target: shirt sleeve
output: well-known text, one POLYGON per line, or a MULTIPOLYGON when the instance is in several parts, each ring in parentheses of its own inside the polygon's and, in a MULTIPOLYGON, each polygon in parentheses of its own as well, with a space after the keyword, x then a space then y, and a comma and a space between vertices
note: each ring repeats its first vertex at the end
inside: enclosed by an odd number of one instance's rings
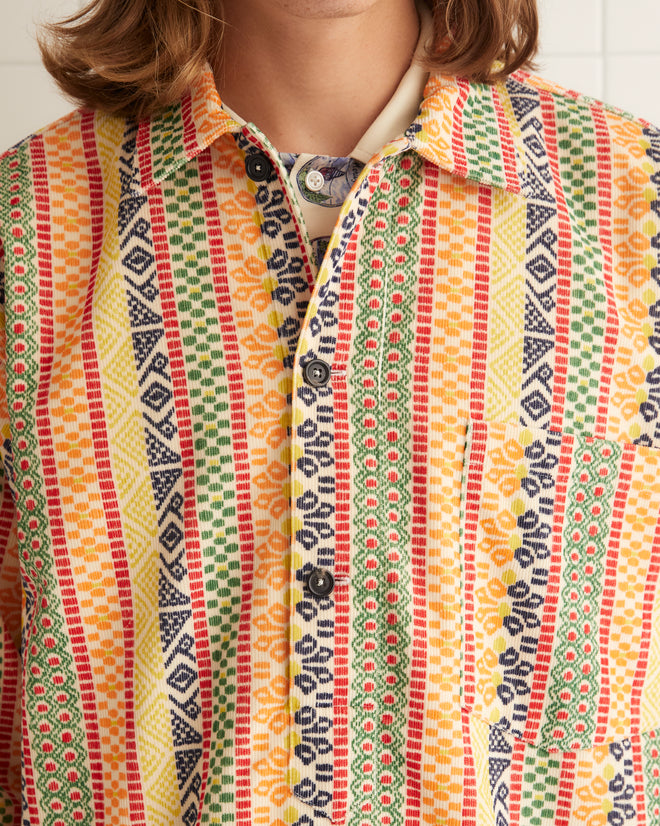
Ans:
POLYGON ((21 670, 20 648, 22 601, 22 591, 19 566, 15 503, 10 483, 11 463, 11 441, 6 396, 4 301, 4 258, 0 226, 0 298, 2 302, 0 310, 0 455, 2 459, 0 463, 0 823, 19 825, 21 819, 20 792, 21 670))

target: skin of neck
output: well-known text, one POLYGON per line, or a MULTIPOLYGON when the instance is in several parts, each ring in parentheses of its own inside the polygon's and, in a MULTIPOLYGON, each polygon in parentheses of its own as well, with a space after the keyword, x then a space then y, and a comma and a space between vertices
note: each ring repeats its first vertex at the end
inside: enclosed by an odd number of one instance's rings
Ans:
POLYGON ((343 156, 348 155, 390 99, 411 62, 419 35, 419 20, 414 0, 223 0, 224 31, 221 62, 216 72, 216 81, 221 99, 243 118, 259 127, 278 151, 343 156))

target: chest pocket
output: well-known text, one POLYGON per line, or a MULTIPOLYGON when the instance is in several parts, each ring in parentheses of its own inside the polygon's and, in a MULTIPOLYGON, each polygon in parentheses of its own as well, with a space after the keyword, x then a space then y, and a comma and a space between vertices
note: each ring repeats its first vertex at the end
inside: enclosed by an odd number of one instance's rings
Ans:
POLYGON ((660 718, 660 680, 654 677, 660 667, 660 619, 657 592, 660 557, 660 450, 582 436, 480 421, 469 426, 462 484, 462 540, 464 569, 463 704, 473 714, 531 744, 550 750, 585 749, 655 728, 660 718))

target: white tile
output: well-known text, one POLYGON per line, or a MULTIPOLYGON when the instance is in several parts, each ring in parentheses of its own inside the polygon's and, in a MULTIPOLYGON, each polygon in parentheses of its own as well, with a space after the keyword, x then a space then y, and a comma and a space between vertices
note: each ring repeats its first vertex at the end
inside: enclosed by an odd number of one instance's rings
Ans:
POLYGON ((658 92, 658 77, 660 77, 660 53, 655 56, 623 56, 615 55, 609 57, 606 70, 606 95, 608 102, 627 110, 660 126, 660 96, 658 92))
POLYGON ((656 0, 605 0, 605 13, 606 43, 607 51, 611 53, 630 53, 639 55, 641 53, 653 53, 660 54, 660 2, 656 0))
POLYGON ((600 56, 570 57, 547 55, 541 55, 537 61, 538 65, 537 73, 546 78, 556 82, 565 87, 601 100, 604 94, 603 75, 603 60, 600 56))
POLYGON ((60 19, 78 10, 82 4, 81 0, 21 0, 21 2, 10 2, 10 0, 2 0, 2 24, 0 28, 0 63, 29 63, 37 60, 39 56, 35 35, 38 23, 47 19, 54 20, 60 19))
POLYGON ((2 114, 0 121, 0 151, 4 150, 32 132, 46 125, 72 109, 72 104, 66 101, 58 94, 44 69, 39 64, 14 66, 0 63, 0 110, 2 114))
POLYGON ((582 55, 601 53, 603 36, 602 4, 601 0, 539 0, 540 28, 540 40, 543 53, 555 55, 582 55))

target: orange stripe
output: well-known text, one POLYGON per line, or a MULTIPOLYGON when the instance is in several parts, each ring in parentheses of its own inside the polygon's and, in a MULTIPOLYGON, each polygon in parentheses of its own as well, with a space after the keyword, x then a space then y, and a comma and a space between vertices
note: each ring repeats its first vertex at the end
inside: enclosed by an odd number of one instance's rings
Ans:
MULTIPOLYGON (((79 136, 65 133, 71 125, 68 121, 50 140, 50 148, 38 137, 32 145, 37 195, 36 202, 39 231, 39 270, 41 274, 39 286, 40 318, 40 387, 35 411, 42 463, 53 552, 82 701, 95 816, 102 823, 106 818, 105 781, 96 698, 97 694, 92 667, 93 654, 89 649, 89 641, 94 633, 91 628, 85 629, 79 599, 82 595, 82 584, 90 582, 91 571, 85 567, 85 548, 68 547, 66 529, 68 520, 63 502, 66 497, 67 482, 58 478, 58 464, 53 435, 58 431, 58 409, 51 406, 52 391, 62 382, 61 374, 54 373, 54 360, 62 348, 56 348, 56 329, 67 331, 68 322, 71 337, 75 336, 75 326, 55 311, 62 301, 57 299, 68 286, 66 269, 50 254, 56 246, 62 253, 66 248, 66 235, 61 228, 66 221, 65 210, 76 205, 66 204, 66 192, 76 185, 75 171, 68 176, 64 171, 72 166, 64 150, 80 142, 79 136), (62 155, 49 166, 46 151, 48 147, 55 153, 62 146, 62 155), (56 216, 50 212, 50 204, 61 206, 56 216), (74 570, 71 565, 74 560, 81 565, 74 570), (61 202, 55 196, 64 194, 61 202)), ((81 227, 81 244, 75 247, 84 255, 86 237, 81 227)), ((70 274, 71 290, 76 291, 75 271, 70 274)), ((86 190, 84 176, 77 176, 77 182, 86 190)), ((86 162, 78 160, 78 168, 86 162)), ((99 558, 92 554, 94 564, 99 558)))
POLYGON ((246 401, 237 332, 233 315, 222 229, 214 185, 213 171, 210 154, 207 150, 199 158, 202 193, 204 203, 216 301, 224 350, 230 399, 229 405, 233 447, 239 539, 241 554, 241 582, 242 592, 237 651, 237 682, 235 742, 236 776, 236 816, 238 824, 250 824, 252 807, 251 772, 252 755, 250 737, 252 673, 251 628, 251 608, 253 593, 255 540, 252 521, 253 509, 251 498, 251 475, 246 416, 246 401))

